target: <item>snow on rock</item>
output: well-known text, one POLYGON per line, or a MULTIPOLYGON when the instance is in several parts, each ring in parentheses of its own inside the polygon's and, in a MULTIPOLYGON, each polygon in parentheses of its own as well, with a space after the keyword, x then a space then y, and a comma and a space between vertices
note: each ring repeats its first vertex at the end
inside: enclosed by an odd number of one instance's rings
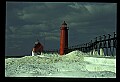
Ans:
POLYGON ((9 58, 5 59, 5 77, 62 77, 79 78, 100 78, 98 77, 107 78, 115 78, 116 76, 116 58, 105 58, 93 57, 85 56, 86 54, 80 51, 74 51, 62 56, 61 56, 58 54, 45 54, 34 56, 27 56, 20 58, 9 58))
POLYGON ((80 51, 74 51, 72 52, 71 52, 67 54, 62 56, 62 60, 65 61, 73 62, 82 61, 84 60, 84 57, 80 51))
POLYGON ((83 60, 90 63, 88 64, 86 64, 86 69, 89 71, 110 71, 116 73, 116 59, 102 58, 97 58, 89 57, 85 57, 85 60, 83 60))

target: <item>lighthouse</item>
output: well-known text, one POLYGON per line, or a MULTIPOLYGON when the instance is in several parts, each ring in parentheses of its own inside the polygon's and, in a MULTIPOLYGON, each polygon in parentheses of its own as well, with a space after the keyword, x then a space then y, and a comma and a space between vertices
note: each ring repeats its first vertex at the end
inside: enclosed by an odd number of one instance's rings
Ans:
POLYGON ((60 55, 63 55, 67 53, 68 45, 68 28, 66 23, 64 22, 66 21, 64 21, 60 28, 60 55))

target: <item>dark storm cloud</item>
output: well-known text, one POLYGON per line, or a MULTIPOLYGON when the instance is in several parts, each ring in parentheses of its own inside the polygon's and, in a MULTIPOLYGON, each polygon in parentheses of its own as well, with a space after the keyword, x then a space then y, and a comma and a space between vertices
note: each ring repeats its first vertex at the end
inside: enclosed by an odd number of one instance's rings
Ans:
MULTIPOLYGON (((76 9, 86 8, 86 10, 84 9, 84 10, 90 12, 88 13, 81 14, 77 12, 73 14, 75 15, 72 16, 72 15, 68 17, 71 17, 71 21, 75 21, 70 23, 71 27, 72 30, 72 27, 78 30, 76 31, 79 31, 79 33, 75 35, 81 35, 79 34, 84 33, 84 37, 86 35, 87 37, 90 32, 92 37, 92 33, 94 37, 95 33, 97 37, 97 34, 105 33, 106 35, 106 31, 108 33, 114 30, 115 32, 116 30, 116 5, 114 4, 96 4, 98 5, 94 4, 96 5, 86 4, 88 5, 84 4, 81 6, 80 6, 76 3, 77 4, 75 8, 75 6, 71 6, 71 7, 76 9), (98 30, 100 31, 96 31, 96 29, 98 30), (108 28, 109 30, 109 31, 107 30, 108 28), (73 16, 73 20, 72 18, 73 16), (79 29, 77 29, 78 27, 79 29)), ((73 33, 75 32, 71 32, 71 35, 75 34, 73 33)))
POLYGON ((6 12, 7 10, 6 17, 6 44, 7 49, 6 50, 7 54, 11 54, 22 53, 26 52, 30 53, 35 41, 38 38, 42 44, 45 44, 45 49, 50 49, 53 47, 58 49, 59 47, 59 45, 60 27, 64 20, 67 22, 69 29, 69 45, 71 45, 83 43, 88 41, 99 35, 110 33, 116 31, 116 4, 114 3, 94 3, 74 2, 27 2, 7 2, 6 5, 7 7, 6 12), (17 50, 15 51, 17 52, 13 52, 13 49, 17 50))

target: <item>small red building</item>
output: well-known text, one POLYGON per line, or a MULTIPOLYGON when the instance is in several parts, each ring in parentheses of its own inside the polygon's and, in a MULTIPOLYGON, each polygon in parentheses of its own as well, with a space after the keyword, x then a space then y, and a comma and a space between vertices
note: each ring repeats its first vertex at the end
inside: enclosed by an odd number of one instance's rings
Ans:
POLYGON ((32 50, 32 56, 36 55, 40 55, 41 53, 42 51, 43 53, 43 45, 38 41, 34 43, 36 44, 35 45, 32 50))

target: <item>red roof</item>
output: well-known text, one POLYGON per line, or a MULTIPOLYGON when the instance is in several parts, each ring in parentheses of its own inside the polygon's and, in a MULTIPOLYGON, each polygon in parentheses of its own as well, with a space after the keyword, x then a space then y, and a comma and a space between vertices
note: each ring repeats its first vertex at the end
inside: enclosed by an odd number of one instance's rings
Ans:
POLYGON ((35 42, 35 45, 33 49, 34 52, 42 52, 43 50, 43 46, 40 42, 36 43, 38 42, 35 42))

